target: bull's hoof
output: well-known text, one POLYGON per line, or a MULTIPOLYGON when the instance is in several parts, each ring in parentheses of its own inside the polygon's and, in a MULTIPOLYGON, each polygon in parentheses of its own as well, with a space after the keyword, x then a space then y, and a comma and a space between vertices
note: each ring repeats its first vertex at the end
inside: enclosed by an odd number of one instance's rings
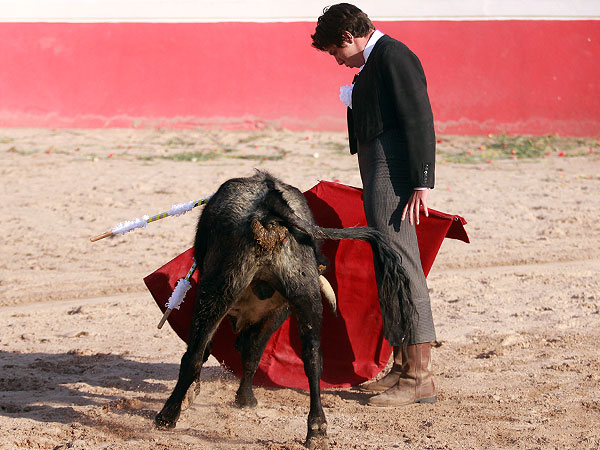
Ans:
POLYGON ((328 423, 324 422, 320 424, 316 423, 311 424, 308 431, 305 446, 310 449, 325 450, 329 448, 327 434, 327 424, 328 423))
POLYGON ((156 415, 154 419, 154 423, 157 429, 170 429, 174 428, 176 424, 176 420, 168 419, 161 412, 156 415))
POLYGON ((329 444, 327 436, 314 436, 306 439, 305 445, 309 450, 329 450, 329 444))
POLYGON ((240 393, 239 390, 236 394, 235 401, 236 406, 240 408, 252 408, 257 407, 258 403, 253 393, 252 392, 248 393, 240 393))

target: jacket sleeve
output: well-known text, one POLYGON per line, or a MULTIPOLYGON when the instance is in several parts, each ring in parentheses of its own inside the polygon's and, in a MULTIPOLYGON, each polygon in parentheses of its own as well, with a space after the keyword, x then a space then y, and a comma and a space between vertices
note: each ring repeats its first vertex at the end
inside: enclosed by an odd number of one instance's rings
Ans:
POLYGON ((436 143, 432 112, 427 90, 426 78, 420 62, 416 55, 405 46, 401 44, 394 46, 388 46, 382 53, 380 69, 384 95, 389 95, 394 109, 399 126, 404 136, 408 154, 410 181, 413 187, 426 187, 433 188, 435 179, 435 147, 436 143))

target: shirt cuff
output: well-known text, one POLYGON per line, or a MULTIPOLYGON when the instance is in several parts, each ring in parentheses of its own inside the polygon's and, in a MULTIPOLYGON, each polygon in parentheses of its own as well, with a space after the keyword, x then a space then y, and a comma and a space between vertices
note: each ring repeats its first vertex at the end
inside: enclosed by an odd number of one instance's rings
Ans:
POLYGON ((415 187, 414 190, 428 190, 431 188, 425 187, 415 187))

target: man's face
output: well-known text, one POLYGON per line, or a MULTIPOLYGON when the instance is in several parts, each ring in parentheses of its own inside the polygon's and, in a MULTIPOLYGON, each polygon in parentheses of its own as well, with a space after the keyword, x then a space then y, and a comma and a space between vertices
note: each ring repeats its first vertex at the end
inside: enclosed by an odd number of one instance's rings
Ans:
POLYGON ((334 45, 327 48, 327 52, 335 58, 336 62, 340 65, 345 65, 350 68, 358 68, 365 64, 363 53, 364 48, 360 49, 356 39, 351 39, 351 42, 345 42, 341 48, 334 45))

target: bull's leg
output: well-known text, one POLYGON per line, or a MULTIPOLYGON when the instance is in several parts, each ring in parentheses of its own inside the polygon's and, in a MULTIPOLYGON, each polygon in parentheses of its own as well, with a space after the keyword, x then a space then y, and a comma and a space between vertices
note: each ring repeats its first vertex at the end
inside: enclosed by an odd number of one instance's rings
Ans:
POLYGON ((190 330, 187 349, 181 360, 178 380, 172 393, 161 410, 155 418, 155 424, 159 427, 170 428, 174 427, 179 417, 182 407, 182 403, 191 385, 199 379, 207 345, 211 339, 218 325, 230 307, 231 301, 225 297, 223 287, 216 287, 218 283, 210 283, 207 279, 199 283, 195 311, 190 330))
POLYGON ((305 373, 308 379, 310 391, 310 409, 308 419, 308 429, 306 441, 306 446, 310 448, 327 448, 327 424, 321 403, 320 390, 320 381, 322 370, 322 359, 320 345, 322 314, 322 306, 318 278, 316 274, 313 280, 307 280, 301 291, 295 293, 293 297, 287 296, 293 306, 298 322, 302 346, 302 356, 304 364, 305 373))
POLYGON ((256 407, 257 401, 253 393, 252 385, 252 381, 267 343, 272 335, 290 315, 289 308, 285 305, 274 313, 266 317, 258 323, 241 332, 236 341, 236 347, 241 354, 243 373, 235 400, 237 406, 242 407, 256 407))
MULTIPOLYGON (((182 402, 181 411, 188 409, 193 403, 196 397, 200 391, 200 382, 198 377, 189 387, 187 393, 182 402)), ((207 361, 211 353, 212 349, 212 342, 210 342, 206 345, 202 362, 203 365, 207 361)))

